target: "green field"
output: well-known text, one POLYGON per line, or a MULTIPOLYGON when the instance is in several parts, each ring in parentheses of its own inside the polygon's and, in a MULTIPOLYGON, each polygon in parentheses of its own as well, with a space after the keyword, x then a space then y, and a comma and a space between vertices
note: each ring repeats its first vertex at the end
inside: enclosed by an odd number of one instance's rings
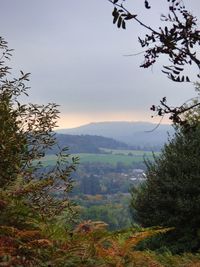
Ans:
MULTIPOLYGON (((144 162, 144 158, 145 159, 153 160, 153 156, 152 152, 148 151, 128 150, 116 150, 104 149, 105 153, 99 154, 82 153, 76 154, 71 155, 70 157, 74 156, 78 156, 80 159, 80 163, 90 162, 91 163, 96 163, 96 162, 115 165, 120 162, 126 165, 132 165, 135 163, 144 162)), ((42 161, 45 167, 46 166, 50 166, 55 165, 56 161, 56 156, 54 155, 47 155, 42 161)), ((156 152, 155 155, 159 155, 159 152, 156 152)))
MULTIPOLYGON (((134 150, 129 150, 115 149, 101 148, 102 154, 104 151, 107 155, 107 153, 115 155, 123 154, 124 155, 133 154, 133 156, 143 156, 141 157, 145 156, 150 157, 152 156, 152 152, 150 151, 134 150)), ((159 152, 154 152, 155 155, 159 155, 161 153, 159 152)))

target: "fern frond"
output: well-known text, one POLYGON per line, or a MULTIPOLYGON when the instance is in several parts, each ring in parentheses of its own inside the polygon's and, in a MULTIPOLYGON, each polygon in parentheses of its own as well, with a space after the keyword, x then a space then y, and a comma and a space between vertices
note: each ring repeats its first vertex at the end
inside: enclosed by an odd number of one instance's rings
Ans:
POLYGON ((48 239, 36 239, 38 240, 34 240, 27 243, 27 247, 31 246, 29 247, 43 248, 48 247, 52 247, 53 245, 52 241, 51 241, 48 239))

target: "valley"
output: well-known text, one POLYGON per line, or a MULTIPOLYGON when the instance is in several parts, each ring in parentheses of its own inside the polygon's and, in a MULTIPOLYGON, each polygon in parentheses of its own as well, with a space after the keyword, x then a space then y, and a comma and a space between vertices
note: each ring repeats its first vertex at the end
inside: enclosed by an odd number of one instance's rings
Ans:
MULTIPOLYGON (((108 224, 109 229, 113 231, 129 227, 134 220, 134 213, 131 214, 129 208, 131 195, 130 193, 133 188, 136 188, 145 181, 146 162, 151 162, 160 155, 160 150, 166 140, 167 132, 170 129, 168 125, 164 126, 165 130, 163 135, 161 129, 157 132, 157 137, 158 143, 154 142, 152 144, 150 136, 144 129, 156 127, 152 124, 146 123, 108 122, 110 123, 95 123, 83 126, 73 130, 57 131, 56 136, 60 148, 67 147, 69 152, 68 163, 74 157, 78 157, 79 161, 76 170, 72 176, 73 184, 73 189, 70 195, 71 198, 77 205, 78 212, 80 216, 80 220, 92 220, 103 221, 108 224), (115 138, 118 133, 128 136, 132 138, 132 143, 127 142, 125 137, 120 140, 115 138), (158 142, 162 139, 161 143, 158 142)), ((41 161, 45 171, 51 170, 56 163, 56 155, 59 151, 58 147, 52 147, 41 161)), ((59 192, 56 193, 59 198, 59 192)))
MULTIPOLYGON (((80 220, 92 220, 103 221, 108 224, 109 229, 112 231, 130 227, 135 215, 131 214, 129 208, 131 194, 130 193, 133 187, 137 187, 146 180, 145 175, 146 166, 144 162, 148 161, 152 162, 160 153, 159 150, 153 153, 149 150, 137 150, 135 146, 128 145, 120 141, 117 141, 112 138, 108 138, 100 136, 86 135, 80 135, 58 134, 59 145, 62 147, 68 147, 69 151, 69 162, 74 157, 79 157, 79 162, 76 171, 72 176, 74 182, 74 186, 70 197, 77 205, 80 217, 80 220)), ((52 168, 56 163, 56 156, 55 154, 56 148, 53 148, 41 161, 44 168, 47 171, 52 168)), ((59 198, 59 192, 56 193, 59 198)))

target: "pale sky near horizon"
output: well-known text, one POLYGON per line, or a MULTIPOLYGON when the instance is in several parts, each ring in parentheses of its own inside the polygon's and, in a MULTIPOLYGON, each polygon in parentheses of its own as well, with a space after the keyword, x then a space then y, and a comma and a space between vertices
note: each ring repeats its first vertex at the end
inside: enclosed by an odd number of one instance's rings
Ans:
MULTIPOLYGON (((61 117, 59 124, 59 128, 69 128, 87 123, 98 121, 149 121, 158 123, 159 119, 151 119, 152 114, 149 109, 152 104, 157 104, 162 97, 166 96, 172 105, 178 105, 195 95, 192 84, 176 84, 166 78, 161 72, 161 66, 165 59, 150 69, 142 69, 138 67, 143 61, 142 55, 126 57, 125 54, 137 53, 142 51, 137 41, 137 35, 143 36, 147 32, 133 22, 127 23, 127 30, 118 29, 112 22, 112 5, 106 0, 16 0, 0 0, 1 6, 0 15, 1 31, 0 35, 8 41, 9 47, 15 49, 11 63, 15 76, 22 70, 26 72, 31 72, 31 79, 28 85, 31 87, 27 101, 37 103, 44 103, 55 102, 60 105, 61 117)), ((130 9, 149 24, 158 27, 161 13, 166 13, 166 0, 151 0, 152 9, 148 12, 144 7, 144 0, 128 0, 130 9)), ((185 0, 186 7, 194 12, 200 11, 200 1, 194 0, 185 0)))

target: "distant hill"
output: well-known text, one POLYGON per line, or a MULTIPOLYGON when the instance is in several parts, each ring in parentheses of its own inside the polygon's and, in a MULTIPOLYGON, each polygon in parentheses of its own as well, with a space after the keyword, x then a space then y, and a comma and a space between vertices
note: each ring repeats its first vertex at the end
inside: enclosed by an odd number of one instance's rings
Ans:
MULTIPOLYGON (((114 139, 100 136, 92 135, 79 135, 59 134, 57 133, 56 135, 59 146, 63 148, 64 147, 68 147, 70 153, 101 153, 101 152, 100 148, 117 149, 128 149, 129 147, 128 145, 122 142, 114 140, 114 139)), ((49 153, 47 154, 53 154, 58 152, 56 147, 55 147, 47 152, 49 153)))
POLYGON ((172 127, 167 124, 163 124, 156 128, 157 124, 146 122, 127 122, 121 121, 123 122, 104 122, 92 123, 75 128, 58 130, 57 132, 59 133, 75 135, 95 135, 107 137, 120 141, 132 146, 140 148, 158 148, 162 147, 164 143, 168 142, 168 132, 171 136, 174 131, 172 127))

